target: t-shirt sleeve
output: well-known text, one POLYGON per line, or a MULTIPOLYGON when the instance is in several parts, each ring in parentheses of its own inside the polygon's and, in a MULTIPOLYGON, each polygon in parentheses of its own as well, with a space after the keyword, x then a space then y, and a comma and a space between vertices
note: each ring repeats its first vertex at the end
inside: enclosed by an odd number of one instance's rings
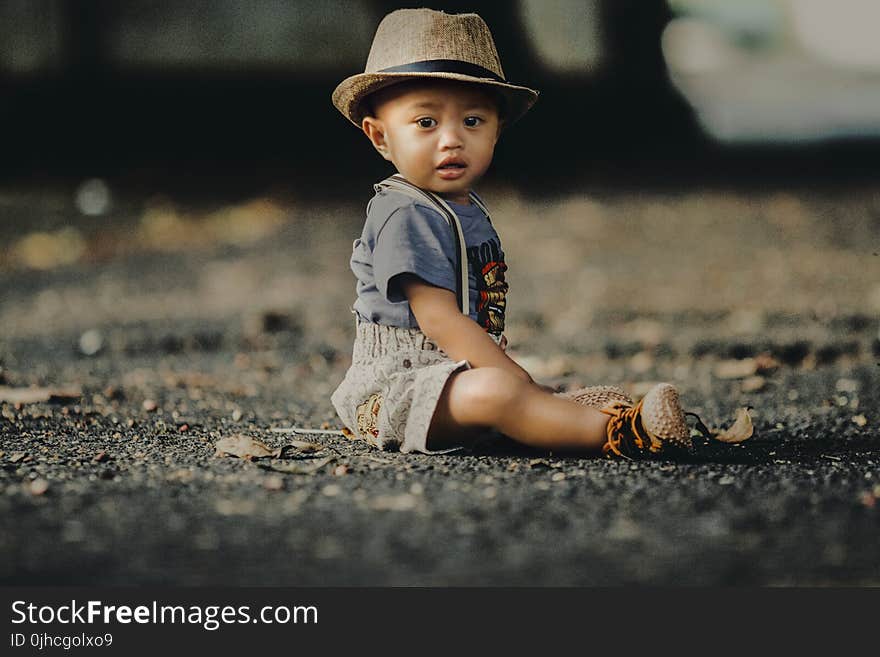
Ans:
POLYGON ((412 273, 430 284, 456 292, 456 278, 455 269, 457 260, 455 243, 450 227, 444 218, 435 211, 414 203, 410 203, 394 210, 377 235, 373 253, 373 271, 377 290, 390 302, 404 301, 405 297, 393 278, 399 274, 412 273))

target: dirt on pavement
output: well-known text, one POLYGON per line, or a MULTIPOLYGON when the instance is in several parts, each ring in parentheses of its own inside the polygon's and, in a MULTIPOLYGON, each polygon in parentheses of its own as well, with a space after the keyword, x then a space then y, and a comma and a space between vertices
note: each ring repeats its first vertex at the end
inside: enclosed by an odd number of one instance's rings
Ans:
POLYGON ((70 189, 0 189, 0 488, 0 582, 5 584, 344 585, 878 585, 880 576, 875 547, 880 529, 880 255, 880 192, 866 184, 845 188, 634 190, 582 188, 550 197, 526 196, 500 184, 483 190, 509 262, 508 333, 511 355, 539 380, 561 390, 592 384, 619 384, 638 396, 655 380, 677 384, 686 407, 713 429, 731 425, 737 408, 750 407, 756 435, 739 446, 708 446, 683 459, 634 462, 539 452, 499 440, 440 457, 381 452, 333 433, 295 434, 288 429, 340 430, 329 396, 351 362, 353 277, 347 265, 352 241, 359 233, 367 197, 317 202, 282 193, 222 202, 121 194, 102 216, 78 215, 70 189), (315 443, 253 460, 217 455, 216 442, 239 435, 259 440, 272 450, 303 441, 315 443))

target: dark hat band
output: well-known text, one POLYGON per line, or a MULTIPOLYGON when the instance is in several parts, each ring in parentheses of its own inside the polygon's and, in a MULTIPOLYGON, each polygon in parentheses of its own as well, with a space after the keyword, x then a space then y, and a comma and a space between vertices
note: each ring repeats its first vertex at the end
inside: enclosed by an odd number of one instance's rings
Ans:
POLYGON ((498 82, 507 83, 504 79, 493 72, 481 66, 471 63, 458 60, 436 59, 427 60, 381 69, 376 73, 449 73, 466 75, 479 78, 487 78, 498 82))

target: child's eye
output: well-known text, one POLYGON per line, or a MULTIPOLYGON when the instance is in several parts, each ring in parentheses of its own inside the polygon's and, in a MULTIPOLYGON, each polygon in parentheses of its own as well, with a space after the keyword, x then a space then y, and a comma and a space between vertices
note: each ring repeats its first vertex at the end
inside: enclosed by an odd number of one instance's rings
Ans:
POLYGON ((417 120, 418 125, 423 128, 429 128, 434 127, 437 123, 435 119, 426 117, 427 118, 422 118, 417 120))
POLYGON ((479 117, 474 116, 470 116, 465 118, 464 122, 465 126, 470 127, 475 127, 480 124, 484 120, 479 117))

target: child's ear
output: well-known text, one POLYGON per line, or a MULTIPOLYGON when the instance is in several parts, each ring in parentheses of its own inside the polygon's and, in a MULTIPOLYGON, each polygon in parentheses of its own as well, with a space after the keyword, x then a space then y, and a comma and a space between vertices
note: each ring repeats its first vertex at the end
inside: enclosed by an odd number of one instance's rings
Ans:
POLYGON ((368 116, 362 120, 362 130, 382 157, 390 161, 391 158, 385 136, 385 130, 384 125, 380 119, 368 116))

